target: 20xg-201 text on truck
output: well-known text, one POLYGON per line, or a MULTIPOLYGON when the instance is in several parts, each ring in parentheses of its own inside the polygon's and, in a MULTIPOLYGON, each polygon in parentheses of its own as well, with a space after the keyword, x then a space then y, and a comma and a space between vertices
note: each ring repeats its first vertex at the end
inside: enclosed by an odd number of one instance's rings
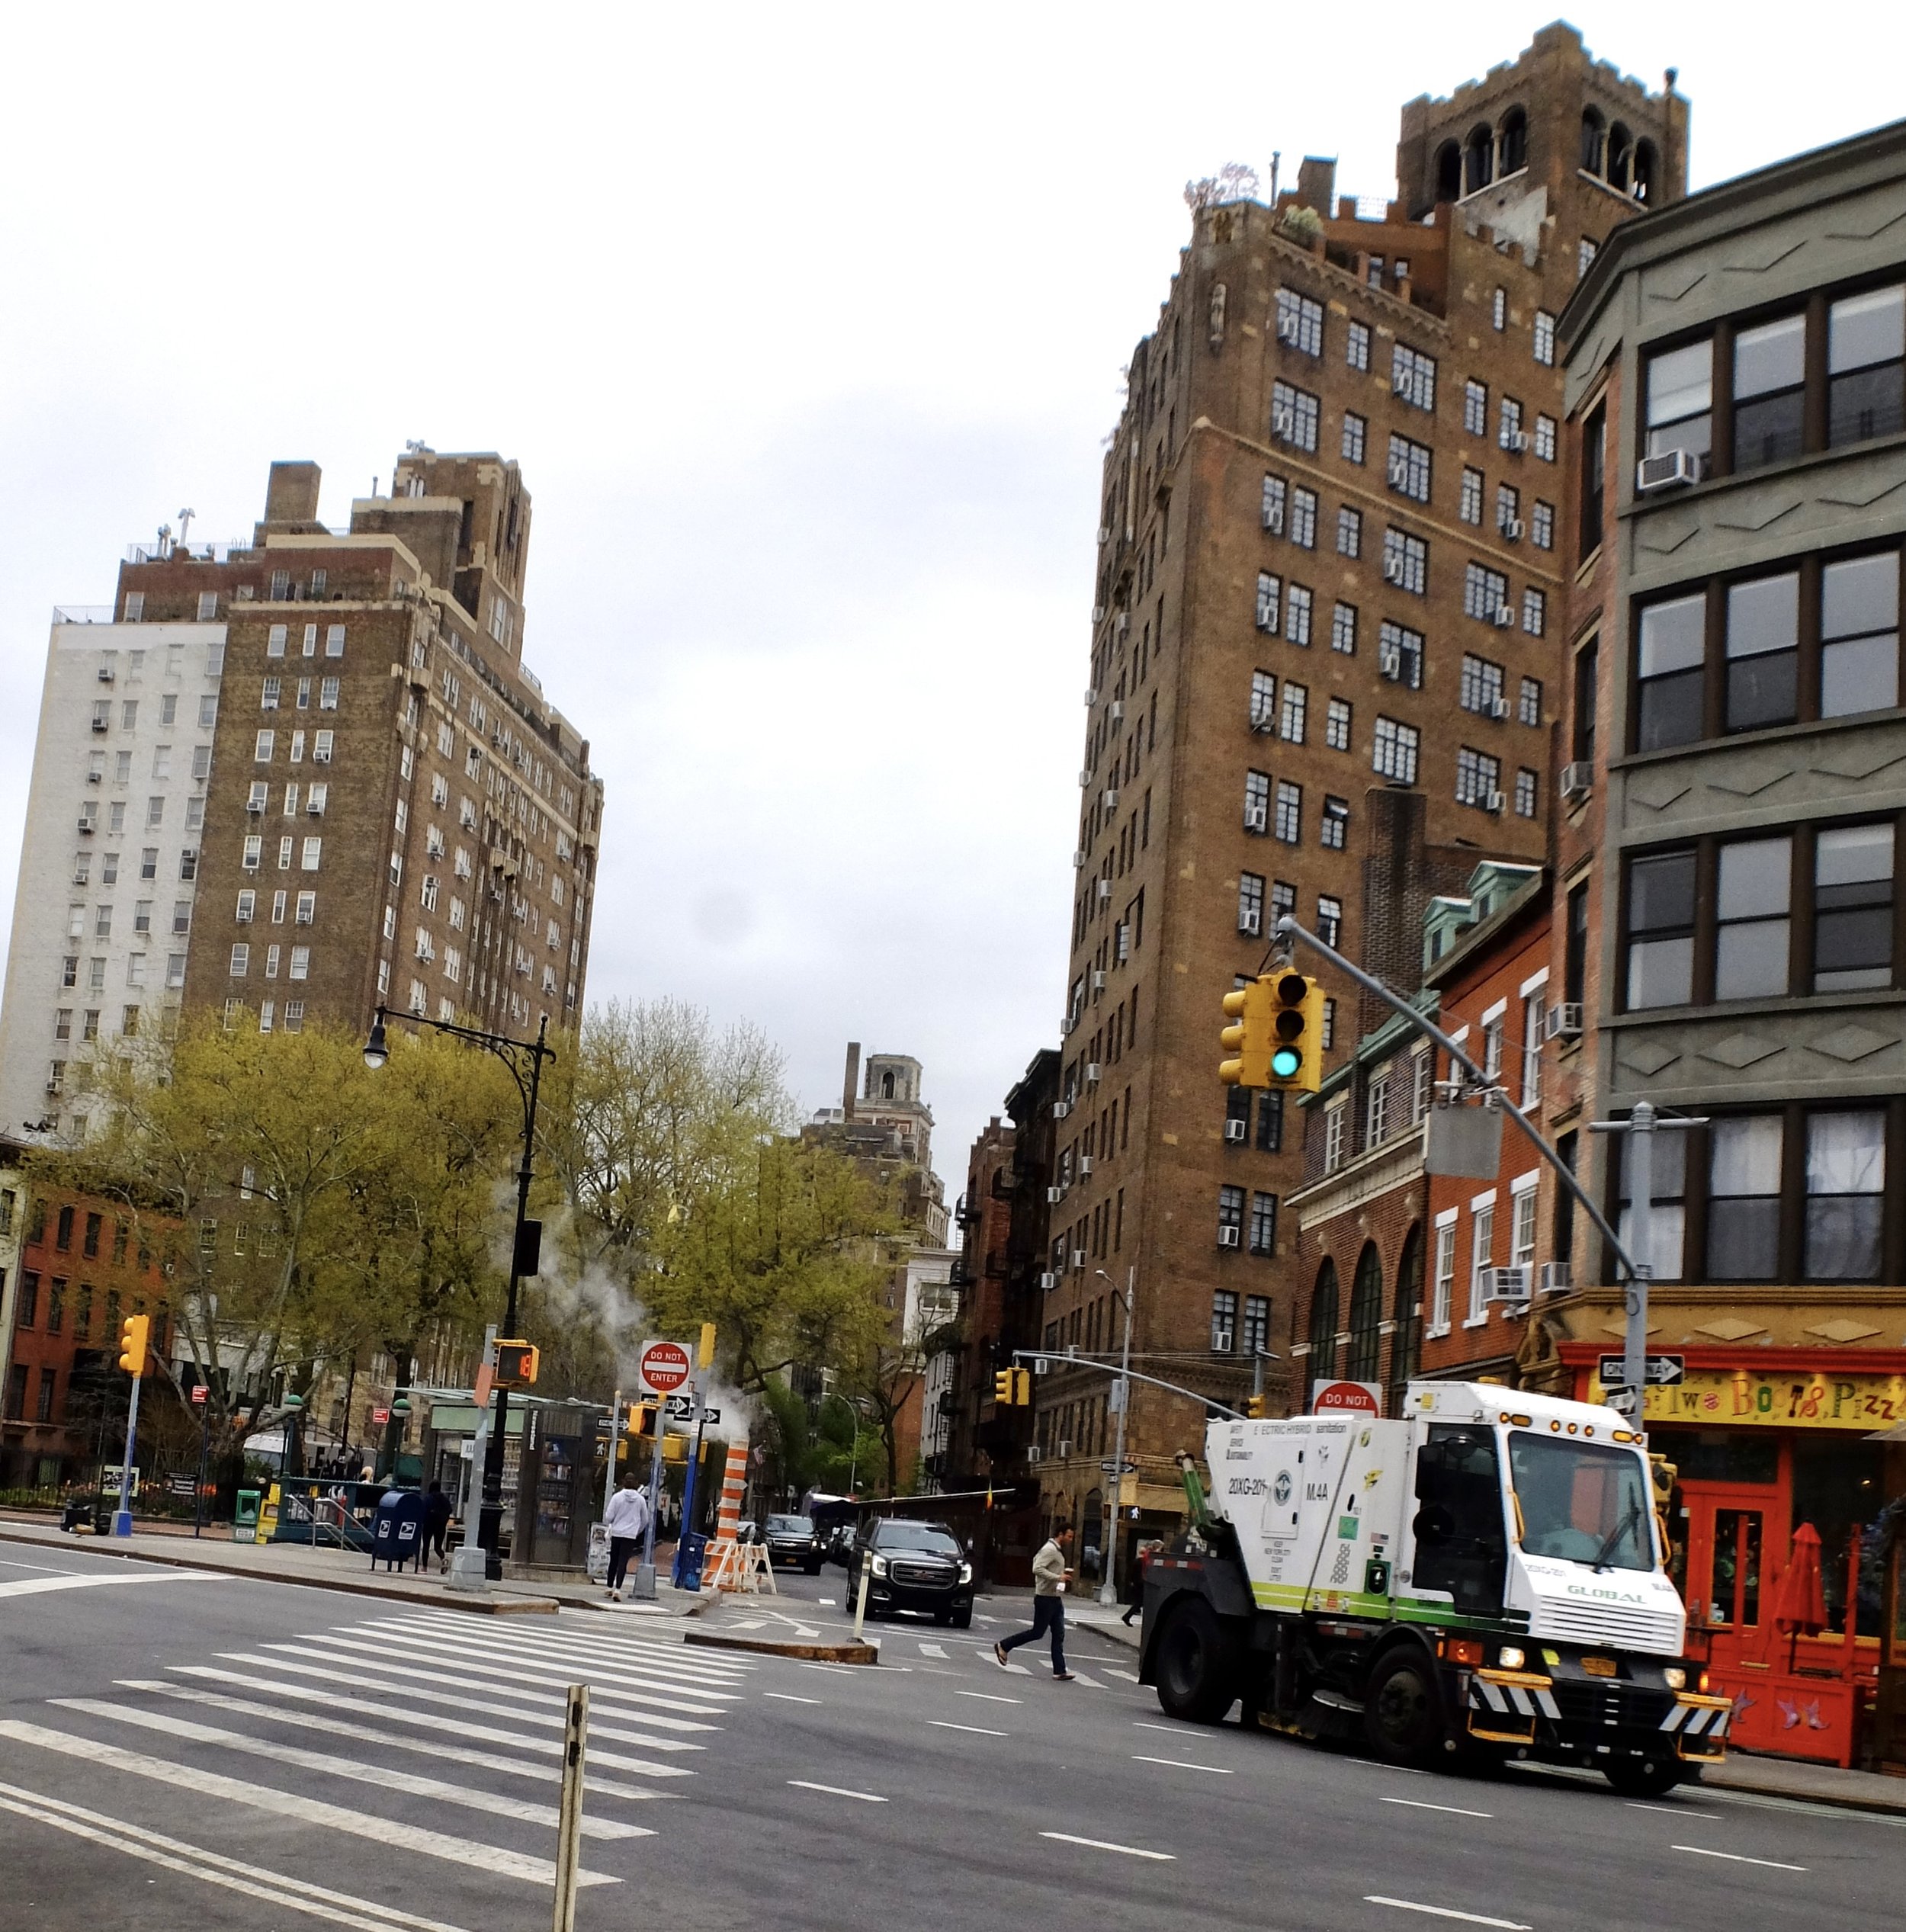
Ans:
POLYGON ((1210 1510, 1187 1468, 1195 1526, 1178 1552, 1148 1565, 1141 1673, 1170 1715, 1217 1723, 1241 1697, 1247 1719, 1303 1736, 1362 1735, 1385 1757, 1411 1764, 1487 1754, 1594 1766, 1629 1795, 1660 1794, 1700 1764, 1722 1757, 1731 1701, 1705 1694, 1705 1671, 1682 1656, 1686 1622, 1681 1599, 1663 1571, 1645 1446, 1613 1410, 1483 1385, 1412 1382, 1399 1420, 1350 1414, 1211 1423, 1206 1436, 1210 1510))

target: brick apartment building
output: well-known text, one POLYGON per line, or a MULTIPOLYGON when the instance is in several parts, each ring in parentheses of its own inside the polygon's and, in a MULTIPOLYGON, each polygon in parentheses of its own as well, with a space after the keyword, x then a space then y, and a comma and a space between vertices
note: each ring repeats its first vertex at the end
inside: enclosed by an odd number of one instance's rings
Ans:
MULTIPOLYGON (((1215 1079, 1221 996, 1263 964, 1272 922, 1288 909, 1378 968, 1413 976, 1421 911, 1452 875, 1408 853, 1542 862, 1555 779, 1551 744, 1562 666, 1563 391, 1556 321, 1583 271, 1619 223, 1683 191, 1687 106, 1621 77, 1559 25, 1482 81, 1404 110, 1396 198, 1373 220, 1336 194, 1332 163, 1306 162, 1295 194, 1201 208, 1156 329, 1134 350, 1127 406, 1106 454, 1062 1067, 1046 1321, 1059 1336, 1103 1348, 1118 1325, 1103 1275, 1136 1291, 1135 1349, 1173 1362, 1173 1378, 1234 1401, 1251 1385, 1247 1336, 1287 1338, 1311 1285, 1281 1203, 1301 1181, 1303 1154, 1274 1095, 1243 1113, 1215 1079), (1407 886, 1402 900, 1376 889, 1388 869, 1407 886)), ((1070 1369, 1044 1378, 1038 1425, 1047 1504, 1085 1510, 1111 1435, 1104 1377, 1070 1369)), ((1198 1433, 1196 1405, 1144 1391, 1133 1400, 1138 1504, 1163 1526, 1178 1509, 1170 1455, 1198 1433)), ((1294 1407, 1302 1392, 1290 1361, 1272 1364, 1273 1400, 1294 1407)), ((1343 1006, 1339 1051, 1356 1038, 1359 1016, 1343 1006)))

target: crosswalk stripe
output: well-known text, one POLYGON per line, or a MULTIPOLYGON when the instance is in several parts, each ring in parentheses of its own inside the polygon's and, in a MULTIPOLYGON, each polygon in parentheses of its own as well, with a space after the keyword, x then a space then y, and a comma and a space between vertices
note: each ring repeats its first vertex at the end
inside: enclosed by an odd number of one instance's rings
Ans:
POLYGON ((365 1932, 460 1932, 447 1922, 413 1915, 372 1901, 265 1870, 69 1802, 0 1783, 0 1808, 80 1838, 207 1883, 365 1932))
MULTIPOLYGON (((185 1741, 262 1757, 348 1781, 363 1783, 555 1830, 560 1822, 557 1807, 310 1750, 104 1699, 70 1698, 48 1700, 54 1706, 185 1741)), ((585 1817, 581 1824, 583 1834, 605 1840, 656 1835, 647 1827, 585 1817)))
MULTIPOLYGON (((188 1790, 383 1844, 547 1888, 553 1888, 557 1873, 550 1860, 380 1818, 271 1787, 257 1786, 185 1764, 19 1720, 0 1719, 0 1736, 164 1784, 174 1790, 188 1790)), ((585 1871, 577 1876, 583 1885, 618 1882, 612 1876, 585 1871)))
MULTIPOLYGON (((288 1657, 221 1652, 225 1658, 268 1670, 328 1677, 397 1694, 397 1687, 383 1680, 394 1678, 443 1685, 461 1690, 464 1696, 447 1700, 460 1705, 472 1691, 544 1706, 560 1705, 564 1699, 547 1691, 527 1690, 494 1681, 472 1684, 467 1676, 393 1662, 368 1663, 356 1657, 318 1651, 298 1654, 294 1645, 273 1645, 270 1649, 294 1652, 288 1657), (323 1661, 299 1663, 299 1654, 323 1661), (355 1671, 323 1666, 355 1665, 355 1671)), ((712 1732, 722 1727, 643 1710, 617 1711, 614 1715, 672 1731, 712 1732)), ((625 1741, 644 1741, 634 1734, 597 1727, 598 1733, 625 1741)))
POLYGON ((948 1658, 948 1653, 945 1648, 939 1644, 922 1641, 918 1647, 923 1655, 942 1659, 948 1658))
MULTIPOLYGON (((1026 1666, 1009 1662, 1004 1667, 1009 1674, 1028 1675, 1032 1674, 1026 1666)), ((976 1649, 975 1654, 985 1661, 998 1663, 990 1648, 976 1649)))
POLYGON ((582 1670, 606 1681, 624 1681, 659 1690, 733 1698, 746 1693, 746 1683, 736 1673, 682 1667, 670 1659, 651 1663, 613 1654, 605 1657, 593 1648, 546 1644, 515 1644, 502 1637, 467 1638, 462 1634, 374 1625, 360 1626, 350 1637, 341 1631, 310 1634, 332 1640, 366 1641, 464 1658, 475 1656, 519 1664, 525 1661, 569 1677, 582 1670))
POLYGON ((0 1582, 0 1598, 11 1598, 73 1589, 175 1582, 206 1581, 212 1580, 209 1573, 173 1570, 146 1571, 127 1565, 124 1570, 104 1573, 85 1572, 60 1572, 49 1575, 0 1582))
POLYGON ((688 1652, 682 1645, 634 1644, 557 1631, 504 1634, 480 1631, 473 1638, 468 1633, 468 1617, 452 1622, 455 1613, 435 1616, 373 1619, 357 1626, 333 1627, 351 1631, 389 1629, 454 1640, 460 1645, 472 1642, 512 1651, 556 1657, 588 1656, 650 1666, 691 1681, 705 1679, 712 1683, 742 1683, 756 1668, 754 1665, 703 1660, 705 1654, 688 1652))
MULTIPOLYGON (((339 1682, 384 1693, 381 1703, 341 1693, 275 1682, 265 1682, 209 1666, 169 1666, 175 1673, 231 1683, 262 1694, 303 1698, 331 1707, 352 1709, 390 1720, 393 1709, 406 1708, 407 1721, 421 1727, 560 1755, 560 1741, 533 1739, 412 1708, 418 1700, 505 1716, 516 1722, 560 1730, 565 1720, 552 1714, 499 1709, 451 1695, 415 1689, 407 1685, 386 1685, 315 1667, 289 1665, 281 1667, 322 1680, 339 1682)), ((592 1724, 590 1756, 596 1763, 654 1777, 688 1774, 668 1767, 600 1750, 593 1740, 604 1735, 619 1742, 634 1735, 601 1729, 592 1724)), ((279 1667, 273 1660, 240 1654, 225 1654, 233 1661, 268 1668, 279 1667)), ((663 1746, 666 1748, 703 1749, 701 1746, 663 1746)))
MULTIPOLYGON (((448 1654, 435 1648, 397 1639, 361 1640, 326 1636, 313 1644, 274 1643, 266 1648, 308 1657, 338 1650, 366 1654, 380 1660, 393 1654, 418 1659, 454 1661, 464 1674, 504 1678, 512 1682, 567 1686, 576 1674, 575 1670, 531 1667, 499 1658, 483 1660, 468 1651, 448 1654)), ((643 1681, 619 1677, 605 1680, 598 1675, 592 1677, 592 1688, 616 1696, 625 1703, 701 1716, 723 1715, 721 1704, 691 1701, 663 1693, 663 1687, 629 1689, 627 1685, 643 1681)), ((703 1697, 720 1697, 724 1703, 736 1701, 729 1693, 697 1693, 703 1697)))
MULTIPOLYGON (((154 1680, 116 1680, 120 1687, 155 1694, 292 1728, 306 1729, 426 1755, 435 1760, 548 1783, 560 1782, 560 1766, 534 1764, 432 1738, 413 1738, 399 1731, 352 1724, 331 1712, 322 1717, 307 1712, 278 1709, 262 1703, 154 1680)), ((590 1792, 614 1798, 646 1801, 655 1795, 646 1789, 585 1775, 585 1789, 590 1792)), ((687 1776, 693 1773, 675 1767, 656 1767, 659 1775, 687 1776)), ((535 1748, 540 1741, 525 1739, 524 1746, 535 1748)), ((406 1723, 414 1722, 414 1714, 406 1714, 406 1723)))

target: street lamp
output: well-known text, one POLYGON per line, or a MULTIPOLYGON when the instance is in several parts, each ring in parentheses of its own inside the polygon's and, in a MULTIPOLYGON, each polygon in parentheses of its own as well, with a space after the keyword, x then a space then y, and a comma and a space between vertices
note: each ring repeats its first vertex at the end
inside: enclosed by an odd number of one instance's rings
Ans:
POLYGON ((1125 1314, 1113 1469, 1106 1492, 1103 1541, 1105 1568, 1098 1600, 1104 1606, 1115 1605, 1118 1600, 1116 1574, 1118 1541, 1118 1499, 1121 1497, 1124 1473, 1125 1430, 1130 1391, 1129 1369, 1133 1310, 1131 1296, 1135 1282, 1135 1267, 1129 1269, 1126 1290, 1123 1295, 1105 1270, 1096 1269, 1094 1273, 1106 1281, 1113 1298, 1122 1305, 1125 1314))
MULTIPOLYGON (((523 1275, 536 1273, 536 1258, 525 1236, 541 1071, 545 1061, 554 1061, 556 1051, 547 1045, 547 1016, 542 1016, 535 1041, 526 1041, 409 1013, 397 1017, 483 1047, 505 1062, 518 1086, 524 1109, 521 1159, 518 1167, 515 1218, 504 1324, 505 1335, 513 1337, 517 1328, 518 1288, 523 1275)), ((476 1541, 485 1553, 485 1575, 493 1581, 502 1576, 499 1552, 509 1390, 500 1386, 496 1390, 494 1418, 486 1453, 476 1541)), ((366 1067, 374 1072, 387 1064, 389 1052, 386 1029, 387 1008, 378 1006, 363 1051, 366 1067)))

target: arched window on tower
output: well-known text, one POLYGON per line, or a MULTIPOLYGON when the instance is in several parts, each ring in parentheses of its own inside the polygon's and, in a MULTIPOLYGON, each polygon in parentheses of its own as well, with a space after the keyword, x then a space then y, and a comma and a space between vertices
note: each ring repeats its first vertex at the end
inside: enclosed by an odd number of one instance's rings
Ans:
POLYGON ((1618 122, 1610 127, 1607 147, 1606 178, 1610 185, 1625 192, 1628 191, 1633 151, 1633 139, 1625 126, 1618 122))
POLYGON ((1654 196, 1657 164, 1656 150, 1651 142, 1644 138, 1636 143, 1633 156, 1632 191, 1636 201, 1651 204, 1654 196))
POLYGON ((895 1097, 895 1076, 890 1070, 884 1074, 882 1079, 882 1098, 890 1100, 895 1097))
POLYGON ((1494 132, 1486 125, 1480 125, 1472 130, 1465 144, 1464 179, 1465 194, 1473 194, 1489 185, 1494 177, 1494 132))
POLYGON ((1413 1225, 1404 1242, 1392 1307, 1392 1337, 1388 1411, 1392 1417, 1402 1415, 1406 1385, 1417 1372, 1420 1363, 1424 1244, 1421 1224, 1413 1225))
POLYGON ((1526 113, 1519 107, 1510 108, 1501 123, 1499 136, 1500 169, 1502 175, 1507 176, 1527 167, 1528 128, 1526 113))
POLYGON ((1599 177, 1604 172, 1605 146, 1605 124, 1600 114, 1592 106, 1584 111, 1582 119, 1579 165, 1581 170, 1599 177))
POLYGON ((1380 1365, 1382 1278, 1381 1259, 1374 1240, 1366 1242, 1358 1260, 1350 1306, 1346 1377, 1349 1380, 1372 1382, 1377 1381, 1380 1365))
POLYGON ((1458 143, 1452 140, 1446 142, 1438 152, 1436 161, 1436 199, 1438 203, 1452 202, 1461 198, 1462 192, 1462 152, 1458 143))
POLYGON ((1320 1270, 1312 1298, 1309 1327, 1310 1352, 1308 1363, 1309 1378, 1315 1382, 1336 1379, 1338 1292, 1334 1263, 1327 1259, 1320 1270))

